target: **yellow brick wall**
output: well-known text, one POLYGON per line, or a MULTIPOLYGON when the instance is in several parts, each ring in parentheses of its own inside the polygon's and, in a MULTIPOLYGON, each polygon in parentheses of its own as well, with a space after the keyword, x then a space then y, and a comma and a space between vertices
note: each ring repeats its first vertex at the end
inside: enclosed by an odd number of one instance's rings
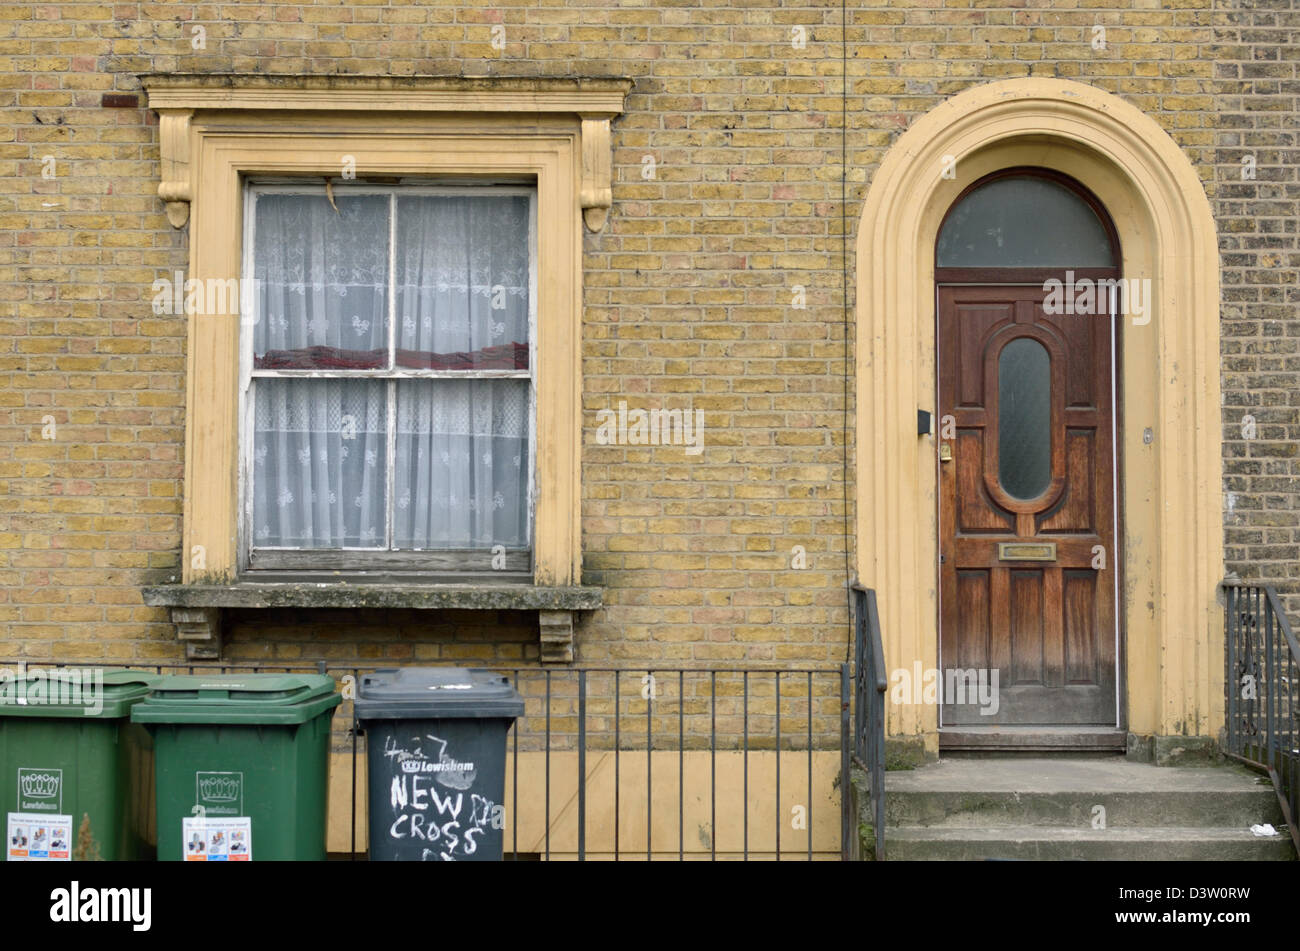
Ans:
MULTIPOLYGON (((614 203, 606 229, 585 239, 583 581, 606 587, 606 608, 585 618, 578 631, 578 660, 589 664, 834 663, 844 659, 849 631, 844 587, 853 473, 845 469, 845 353, 841 215, 852 233, 864 190, 885 151, 914 118, 973 83, 1027 74, 1079 79, 1120 95, 1154 116, 1185 149, 1213 193, 1216 174, 1215 31, 1236 15, 1205 0, 1060 2, 1035 10, 1018 3, 852 0, 848 12, 848 92, 842 86, 841 10, 810 2, 619 4, 609 2, 387 3, 49 3, 0 6, 0 408, 0 658, 180 658, 166 611, 143 606, 138 588, 178 576, 184 419, 184 318, 152 315, 150 283, 186 265, 186 232, 169 228, 155 190, 159 181, 157 119, 140 106, 139 72, 214 72, 630 76, 637 83, 614 130, 614 203), (597 446, 595 413, 627 407, 705 410, 705 451, 690 457, 679 447, 597 446), (842 109, 848 113, 848 204, 841 205, 842 109), (135 106, 104 107, 105 93, 137 97, 135 106), (807 550, 807 569, 793 569, 793 547, 807 550), (1093 49, 1094 27, 1105 27, 1105 49, 1093 49)), ((276 611, 236 615, 231 656, 271 660, 532 662, 536 657, 536 620, 520 615, 276 611)))

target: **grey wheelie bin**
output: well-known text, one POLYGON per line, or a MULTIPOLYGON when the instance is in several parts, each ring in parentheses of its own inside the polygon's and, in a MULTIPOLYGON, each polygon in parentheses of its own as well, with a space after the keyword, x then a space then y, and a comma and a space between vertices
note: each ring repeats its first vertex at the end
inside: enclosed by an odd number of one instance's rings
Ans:
POLYGON ((378 670, 361 678, 355 702, 355 716, 367 739, 369 823, 369 853, 371 860, 491 861, 503 858, 506 736, 515 719, 523 715, 525 702, 504 676, 480 669, 410 668, 378 670))

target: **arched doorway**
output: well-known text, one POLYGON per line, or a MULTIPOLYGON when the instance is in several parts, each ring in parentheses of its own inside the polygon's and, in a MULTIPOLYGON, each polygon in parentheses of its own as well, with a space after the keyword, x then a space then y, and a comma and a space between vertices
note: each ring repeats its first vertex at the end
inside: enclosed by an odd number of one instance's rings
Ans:
MULTIPOLYGON (((888 670, 923 673, 939 666, 940 557, 938 432, 918 434, 918 410, 936 413, 938 397, 936 242, 947 213, 970 186, 1004 170, 1034 166, 1068 176, 1097 198, 1114 223, 1124 280, 1150 282, 1144 315, 1125 318, 1117 343, 1118 390, 1123 400, 1117 452, 1124 469, 1119 488, 1122 536, 1115 540, 1124 649, 1117 680, 1123 685, 1129 742, 1141 747, 1152 736, 1212 742, 1223 723, 1223 622, 1217 587, 1223 575, 1218 246, 1213 215, 1195 166, 1156 121, 1120 97, 1078 82, 1031 78, 976 85, 920 117, 888 150, 873 173, 859 221, 856 260, 856 566, 861 583, 876 590, 888 670)), ((887 733, 934 755, 939 748, 939 707, 923 690, 887 705, 887 733)))
POLYGON ((1074 179, 1046 168, 1023 167, 996 171, 969 185, 952 204, 939 228, 935 252, 938 457, 940 741, 941 748, 1125 747, 1119 686, 1118 494, 1116 373, 1118 313, 1130 304, 1120 274, 1119 236, 1101 202, 1074 179))

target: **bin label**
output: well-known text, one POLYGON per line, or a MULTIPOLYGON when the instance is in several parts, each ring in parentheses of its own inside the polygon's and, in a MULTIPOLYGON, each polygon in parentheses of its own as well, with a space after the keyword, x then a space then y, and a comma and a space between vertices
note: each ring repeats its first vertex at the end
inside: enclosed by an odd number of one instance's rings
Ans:
POLYGON ((460 761, 448 753, 448 743, 437 736, 429 735, 425 738, 438 747, 436 754, 425 752, 423 743, 416 742, 412 751, 399 746, 395 737, 390 735, 385 741, 385 756, 391 760, 395 760, 402 774, 439 774, 435 777, 438 785, 455 790, 469 790, 478 775, 473 762, 460 761))
POLYGON ((61 813, 62 802, 63 770, 59 769, 20 767, 18 771, 18 788, 19 792, 18 811, 23 812, 38 812, 61 813))
POLYGON ((6 845, 8 861, 71 861, 72 816, 68 815, 56 815, 20 812, 7 813, 7 826, 6 845))
POLYGON ((182 841, 184 845, 184 861, 225 862, 252 861, 251 817, 235 817, 211 818, 207 816, 182 817, 182 841))
POLYGON ((238 816, 244 812, 243 803, 244 772, 224 771, 199 771, 195 773, 196 793, 196 805, 201 807, 207 816, 238 816))

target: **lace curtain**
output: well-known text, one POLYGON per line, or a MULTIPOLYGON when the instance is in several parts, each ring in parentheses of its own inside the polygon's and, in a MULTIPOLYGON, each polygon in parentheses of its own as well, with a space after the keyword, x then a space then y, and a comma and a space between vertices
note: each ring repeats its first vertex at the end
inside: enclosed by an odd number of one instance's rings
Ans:
MULTIPOLYGON (((337 213, 323 196, 260 195, 256 203, 254 267, 260 307, 253 340, 255 369, 517 369, 528 368, 529 266, 529 204, 527 196, 360 196, 336 194, 337 213), (390 215, 396 205, 396 347, 390 353, 387 321, 390 215)), ((417 550, 519 548, 528 546, 529 384, 528 379, 314 379, 258 376, 254 380, 253 535, 258 547, 413 549, 417 550)))
POLYGON ((397 363, 404 367, 462 369, 526 369, 529 307, 528 201, 526 197, 474 198, 416 196, 397 200, 397 298, 399 318, 397 363), (458 366, 446 365, 461 355, 468 357, 458 366))
POLYGON ((389 199, 381 194, 337 198, 338 213, 323 196, 259 194, 256 204, 254 274, 260 307, 254 330, 254 366, 258 369, 366 369, 387 366, 389 199))
POLYGON ((527 546, 527 434, 528 382, 523 380, 410 380, 397 383, 397 421, 394 538, 396 548, 489 548, 496 543, 510 548, 527 546))
POLYGON ((261 379, 255 380, 254 507, 254 545, 275 547, 336 548, 386 547, 387 381, 367 380, 261 379))

